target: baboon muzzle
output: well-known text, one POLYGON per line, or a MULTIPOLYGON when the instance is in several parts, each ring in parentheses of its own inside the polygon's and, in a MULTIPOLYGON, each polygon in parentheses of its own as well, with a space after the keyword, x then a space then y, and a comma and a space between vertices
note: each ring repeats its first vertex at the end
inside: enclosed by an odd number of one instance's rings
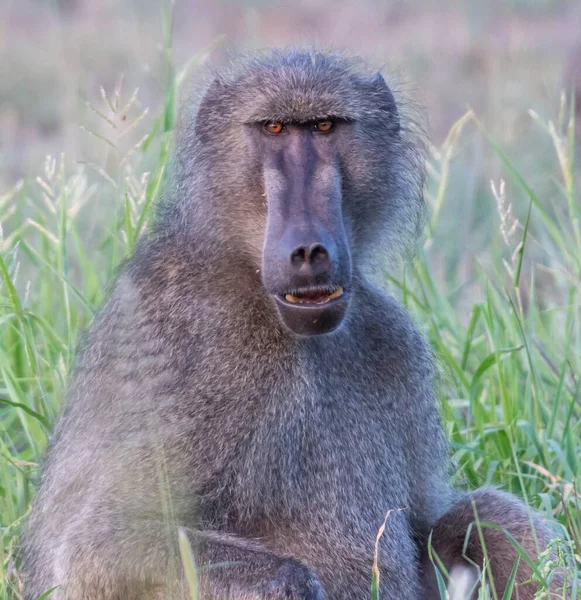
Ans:
POLYGON ((266 161, 265 184, 268 209, 268 222, 263 257, 263 280, 266 288, 275 299, 279 314, 285 326, 296 334, 309 335, 329 333, 340 326, 348 306, 351 276, 351 261, 343 222, 340 172, 333 161, 316 149, 308 136, 298 133, 266 161))

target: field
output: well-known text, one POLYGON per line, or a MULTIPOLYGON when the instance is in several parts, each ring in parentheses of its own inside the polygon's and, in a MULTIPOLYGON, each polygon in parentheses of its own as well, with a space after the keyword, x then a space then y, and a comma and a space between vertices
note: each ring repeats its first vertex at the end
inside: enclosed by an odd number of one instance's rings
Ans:
MULTIPOLYGON (((574 95, 557 70, 565 64, 566 48, 536 47, 493 68, 493 93, 481 103, 470 87, 487 61, 497 60, 491 48, 466 57, 472 76, 454 82, 453 74, 419 99, 442 112, 431 118, 435 142, 430 152, 426 197, 430 208, 426 239, 415 260, 399 268, 385 268, 384 283, 405 304, 434 347, 441 373, 439 389, 442 416, 450 443, 455 483, 468 489, 491 483, 516 494, 563 526, 559 547, 573 552, 581 572, 581 484, 576 485, 581 468, 581 249, 580 135, 576 136, 574 95), (543 75, 544 91, 533 91, 533 63, 543 75)), ((36 115, 37 105, 25 109, 18 95, 0 122, 0 130, 22 131, 5 123, 26 113, 34 123, 50 120, 51 135, 24 137, 19 159, 10 161, 11 149, 0 146, 0 598, 20 598, 22 587, 18 556, 19 534, 36 489, 43 452, 60 411, 77 340, 99 306, 119 263, 133 248, 162 189, 169 162, 179 103, 210 52, 220 52, 225 42, 213 31, 189 54, 182 33, 175 34, 169 7, 160 22, 145 15, 138 25, 156 38, 142 52, 154 56, 157 87, 147 83, 144 91, 135 90, 141 76, 127 59, 125 77, 110 71, 101 83, 84 87, 87 107, 75 113, 74 125, 62 121, 45 82, 46 105, 55 115, 36 115), (41 163, 38 155, 53 143, 52 156, 41 163)), ((568 3, 555 3, 559 8, 542 16, 556 32, 566 29, 568 3)), ((408 62, 400 61, 417 79, 404 87, 413 95, 426 69, 419 54, 408 62)), ((273 31, 248 45, 294 41, 286 31, 273 31)), ((537 577, 545 581, 554 566, 546 555, 538 567, 537 577)), ((267 8, 258 6, 244 12, 249 29, 267 8)), ((531 23, 516 10, 506 21, 531 23)), ((399 53, 405 54, 404 42, 395 40, 399 53)), ((64 15, 60 26, 73 28, 64 15)), ((79 92, 69 90, 62 103, 79 92)), ((479 23, 478 13, 468 22, 479 23)), ((494 597, 484 589, 482 598, 494 597)))

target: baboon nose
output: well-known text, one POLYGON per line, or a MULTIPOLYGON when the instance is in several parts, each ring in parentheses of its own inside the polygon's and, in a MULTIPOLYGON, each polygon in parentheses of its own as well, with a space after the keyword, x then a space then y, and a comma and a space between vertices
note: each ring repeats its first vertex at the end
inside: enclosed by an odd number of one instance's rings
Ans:
POLYGON ((328 270, 330 263, 330 259, 329 252, 323 244, 318 243, 307 245, 302 245, 296 248, 291 252, 290 259, 292 266, 297 270, 301 269, 304 265, 308 265, 312 269, 314 273, 319 273, 328 270))

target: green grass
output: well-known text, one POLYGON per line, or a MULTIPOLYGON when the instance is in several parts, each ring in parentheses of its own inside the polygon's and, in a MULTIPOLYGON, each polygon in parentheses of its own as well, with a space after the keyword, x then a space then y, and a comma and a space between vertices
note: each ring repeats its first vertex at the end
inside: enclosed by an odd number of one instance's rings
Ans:
MULTIPOLYGON (((538 142, 530 161, 504 150, 471 111, 459 120, 442 146, 431 153, 427 196, 431 215, 426 241, 417 259, 400 272, 386 272, 385 283, 413 314, 435 348, 442 374, 439 390, 445 427, 451 444, 457 484, 471 488, 490 483, 521 496, 527 504, 557 518, 564 526, 564 538, 576 554, 577 566, 581 566, 581 500, 575 484, 581 460, 581 198, 576 188, 575 127, 572 113, 564 100, 549 122, 532 113, 538 142), (478 166, 472 193, 464 195, 466 164, 478 166), (476 141, 483 146, 486 160, 470 163, 470 150, 476 141), (464 220, 458 203, 470 204, 476 217, 464 220), (494 194, 489 185, 491 174, 506 179, 506 187, 496 182, 494 194)), ((17 555, 19 536, 38 482, 38 467, 53 425, 62 407, 67 374, 79 334, 90 322, 120 261, 131 251, 139 234, 146 228, 149 212, 160 192, 169 157, 176 102, 185 71, 176 73, 171 65, 171 37, 168 32, 165 53, 167 68, 165 108, 155 117, 143 113, 136 97, 121 88, 104 96, 95 111, 106 125, 107 134, 93 134, 94 142, 104 153, 102 163, 69 167, 63 159, 48 159, 43 171, 0 196, 0 456, 0 598, 19 598, 22 589, 17 555)), ((549 555, 537 567, 541 580, 551 571, 549 555)), ((374 572, 374 597, 381 597, 380 577, 374 572)), ((191 590, 196 589, 194 571, 187 568, 191 590)), ((189 549, 182 543, 182 554, 188 561, 189 549)), ((495 593, 483 590, 482 598, 493 598, 495 593)))

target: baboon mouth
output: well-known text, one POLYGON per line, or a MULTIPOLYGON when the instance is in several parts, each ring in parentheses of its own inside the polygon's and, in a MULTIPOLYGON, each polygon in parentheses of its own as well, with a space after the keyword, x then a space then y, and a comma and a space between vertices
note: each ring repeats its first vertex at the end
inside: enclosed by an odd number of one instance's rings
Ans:
POLYGON ((336 287, 338 288, 326 289, 310 288, 295 290, 291 293, 284 294, 284 297, 287 302, 294 304, 313 304, 320 305, 325 304, 341 297, 344 293, 343 287, 336 287))
POLYGON ((286 293, 274 295, 281 319, 288 329, 297 334, 306 336, 324 334, 331 332, 341 324, 349 304, 350 291, 341 287, 309 287, 294 289, 286 293))

